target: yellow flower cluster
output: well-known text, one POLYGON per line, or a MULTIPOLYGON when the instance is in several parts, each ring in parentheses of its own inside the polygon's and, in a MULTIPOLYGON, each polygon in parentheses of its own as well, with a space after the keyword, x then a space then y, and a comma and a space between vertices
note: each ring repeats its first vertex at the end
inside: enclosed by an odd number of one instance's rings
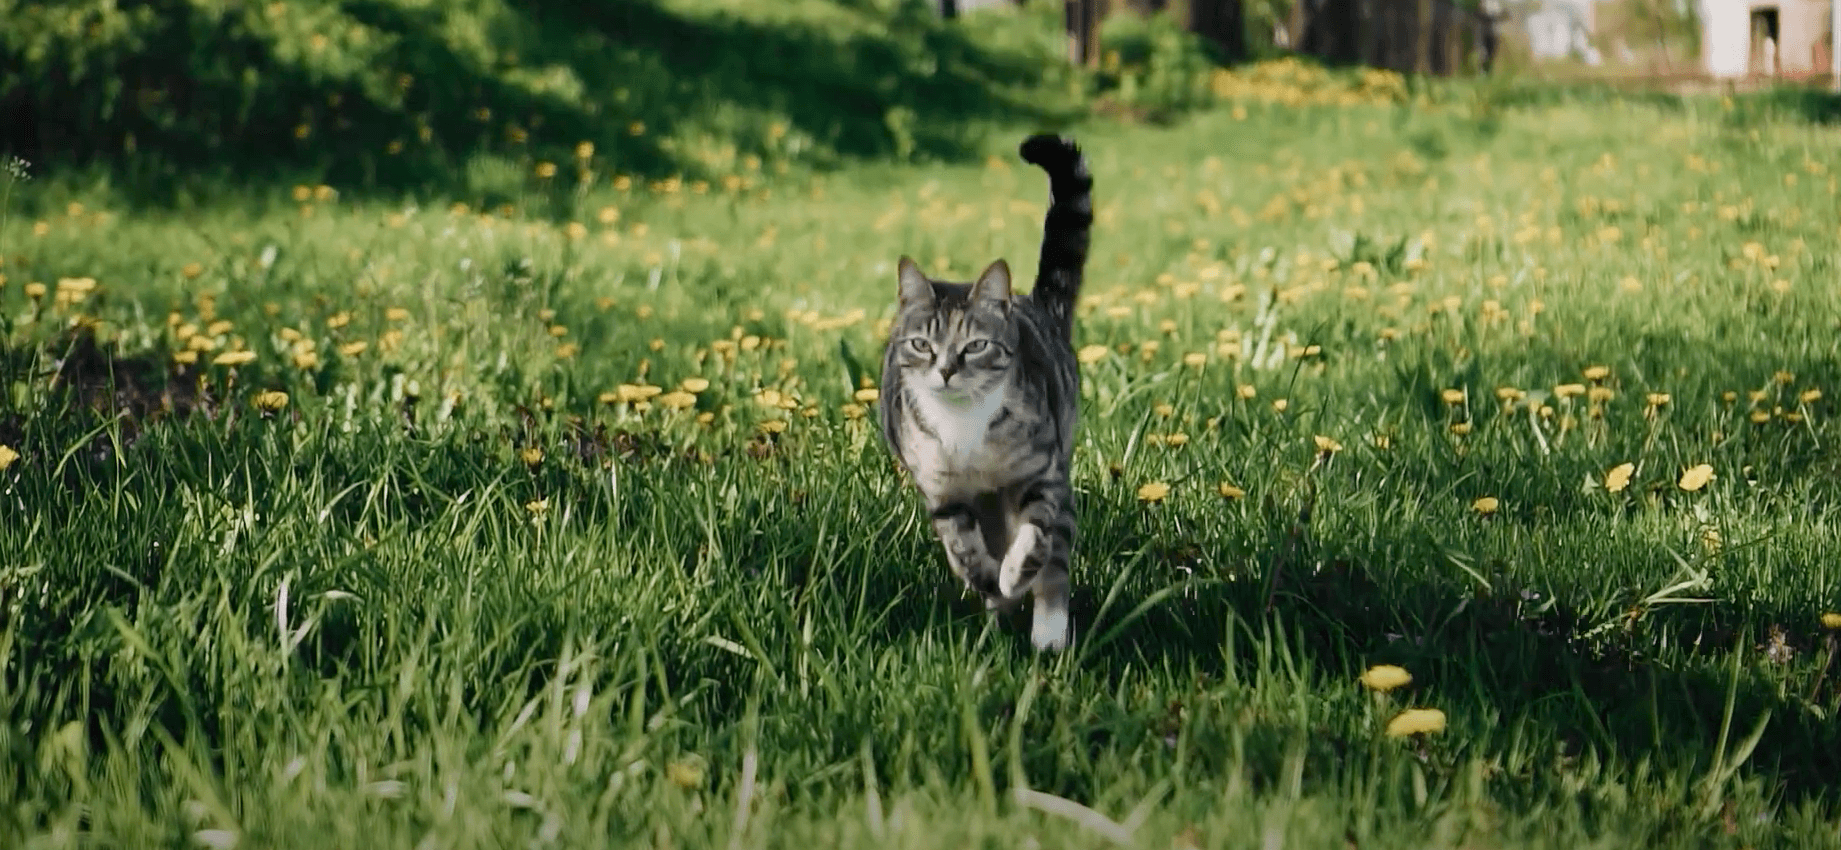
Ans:
POLYGON ((1274 104, 1292 107, 1307 106, 1366 106, 1395 104, 1407 99, 1408 94, 1404 77, 1395 72, 1377 69, 1364 69, 1354 75, 1333 72, 1319 65, 1292 56, 1231 69, 1217 69, 1210 77, 1210 88, 1216 97, 1224 101, 1274 104))

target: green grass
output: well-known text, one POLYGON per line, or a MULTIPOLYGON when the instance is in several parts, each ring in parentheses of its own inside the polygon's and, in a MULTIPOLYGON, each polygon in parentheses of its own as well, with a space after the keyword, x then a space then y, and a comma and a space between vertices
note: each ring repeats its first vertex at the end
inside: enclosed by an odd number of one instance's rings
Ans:
POLYGON ((508 216, 275 191, 156 216, 36 195, 0 227, 0 444, 18 451, 0 483, 0 846, 1111 847, 1106 828, 1143 847, 1837 847, 1836 638, 1819 617, 1841 607, 1836 256, 1841 247, 1831 136, 1803 123, 1734 119, 1716 100, 1648 107, 1612 102, 1499 110, 1263 107, 1205 113, 1175 128, 1084 126, 1101 211, 1078 343, 1118 348, 1084 367, 1074 653, 1040 660, 1016 623, 991 623, 956 587, 853 394, 875 372, 899 254, 964 275, 999 255, 1033 267, 1045 187, 997 136, 989 165, 857 165, 823 175, 734 166, 735 187, 646 184, 552 196, 538 182, 508 216), (1443 733, 1388 739, 1382 727, 1405 706, 1443 710, 1443 733), (1414 682, 1382 698, 1356 680, 1379 662, 1406 666, 1414 682), (689 411, 618 401, 707 379, 689 411), (1027 790, 1091 807, 1116 825, 1086 829, 1027 790), (1603 403, 1554 393, 1574 382, 1609 389, 1603 403), (1692 493, 1676 480, 1702 462, 1717 476, 1692 493), (1537 406, 1503 410, 1498 387, 1523 389, 1537 406), (1606 492, 1606 471, 1635 463, 1628 488, 1606 492), (264 389, 289 394, 273 417, 254 406, 264 389), (1162 504, 1138 499, 1147 482, 1171 486, 1162 504), (89 323, 105 344, 94 351, 70 328, 89 323), (172 362, 197 337, 199 364, 172 362))

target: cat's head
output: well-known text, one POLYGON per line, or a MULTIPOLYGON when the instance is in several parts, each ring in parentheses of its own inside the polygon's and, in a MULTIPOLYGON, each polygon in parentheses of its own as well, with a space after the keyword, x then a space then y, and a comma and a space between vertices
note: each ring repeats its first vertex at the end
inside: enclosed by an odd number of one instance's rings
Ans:
POLYGON ((943 400, 958 404, 973 403, 1004 387, 1017 354, 1019 338, 1013 311, 1010 271, 1002 259, 991 264, 974 283, 966 284, 931 280, 905 255, 899 262, 899 312, 890 334, 891 359, 903 372, 907 385, 939 395, 943 400))

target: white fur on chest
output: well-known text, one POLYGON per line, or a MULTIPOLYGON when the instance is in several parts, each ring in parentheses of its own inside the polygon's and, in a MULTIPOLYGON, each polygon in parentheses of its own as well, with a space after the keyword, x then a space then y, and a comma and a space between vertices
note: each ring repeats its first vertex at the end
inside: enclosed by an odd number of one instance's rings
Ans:
POLYGON ((929 436, 916 428, 911 430, 908 439, 916 474, 942 487, 982 489, 994 488, 1005 479, 1005 453, 990 443, 990 424, 1002 407, 1001 393, 992 393, 980 400, 962 405, 950 403, 929 390, 915 394, 916 414, 937 436, 929 436))

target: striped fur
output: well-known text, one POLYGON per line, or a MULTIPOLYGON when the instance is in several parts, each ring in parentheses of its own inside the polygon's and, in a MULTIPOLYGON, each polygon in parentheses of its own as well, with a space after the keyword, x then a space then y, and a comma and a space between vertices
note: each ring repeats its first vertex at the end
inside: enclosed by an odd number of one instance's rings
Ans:
POLYGON ((1069 477, 1079 391, 1079 376, 1071 338, 1074 312, 1089 246, 1092 181, 1079 149, 1071 140, 1042 134, 1024 141, 1020 155, 1048 173, 1051 194, 1035 285, 1027 295, 1013 293, 1009 265, 998 259, 972 283, 931 280, 906 256, 899 261, 900 306, 883 364, 881 424, 886 440, 924 498, 954 574, 982 594, 991 608, 1009 607, 1033 590, 1032 642, 1040 650, 1064 650, 1074 634, 1068 611, 1070 555, 1076 531, 1069 477))

